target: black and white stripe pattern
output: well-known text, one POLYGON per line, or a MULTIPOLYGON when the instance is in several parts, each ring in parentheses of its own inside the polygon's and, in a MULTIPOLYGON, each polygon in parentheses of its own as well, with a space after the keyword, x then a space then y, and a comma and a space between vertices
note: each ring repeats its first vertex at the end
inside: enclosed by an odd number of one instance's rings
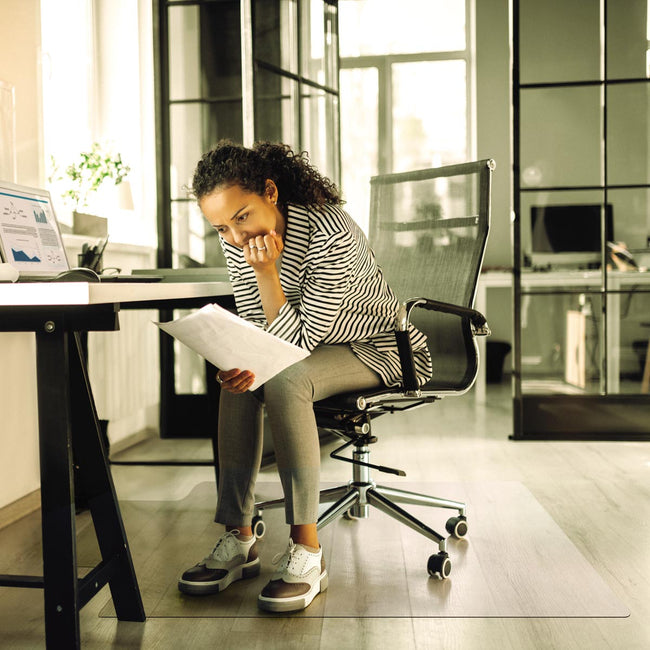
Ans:
MULTIPOLYGON (((280 274, 281 284, 287 300, 271 325, 267 325, 253 269, 245 260, 242 250, 220 239, 225 254, 239 316, 277 336, 310 351, 320 344, 349 343, 357 356, 380 376, 388 386, 401 384, 401 372, 394 332, 398 301, 385 280, 364 234, 346 212, 332 205, 311 209, 289 204, 284 250, 280 274)), ((421 383, 427 382, 433 372, 424 334, 413 328, 411 332, 417 373, 421 383)))

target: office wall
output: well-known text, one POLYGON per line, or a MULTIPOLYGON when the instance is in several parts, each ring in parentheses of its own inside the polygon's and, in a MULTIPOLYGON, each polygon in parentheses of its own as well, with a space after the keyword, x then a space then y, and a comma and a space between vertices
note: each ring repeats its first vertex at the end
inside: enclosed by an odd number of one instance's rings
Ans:
POLYGON ((477 154, 479 159, 492 158, 496 160, 497 166, 493 179, 492 212, 492 225, 486 253, 485 266, 512 266, 510 239, 511 190, 511 150, 510 63, 509 40, 510 27, 508 0, 476 0, 476 86, 477 108, 477 154))
POLYGON ((34 335, 15 333, 1 333, 0 338, 0 354, 2 371, 0 377, 0 508, 37 489, 40 484, 38 454, 38 429, 36 401, 35 346, 34 335))
POLYGON ((3 0, 0 4, 0 79, 15 86, 16 116, 16 153, 18 181, 26 185, 39 185, 42 180, 42 138, 40 76, 40 0, 3 0))
MULTIPOLYGON (((35 365, 35 343, 33 335, 18 333, 0 333, 0 508, 37 489, 40 483, 38 456, 35 365)), ((40 0, 3 0, 0 4, 0 79, 15 86, 17 161, 17 182, 27 185, 42 185, 41 151, 42 143, 40 113, 40 0)))
MULTIPOLYGON (((509 42, 510 24, 508 0, 476 0, 476 85, 477 107, 477 154, 479 159, 492 158, 496 160, 497 167, 493 177, 492 198, 492 224, 484 263, 485 267, 508 267, 512 266, 511 243, 511 223, 510 219, 512 190, 511 175, 511 129, 510 84, 511 80, 509 42)), ((491 289, 487 315, 492 332, 491 340, 511 341, 512 337, 512 295, 509 289, 491 289)))

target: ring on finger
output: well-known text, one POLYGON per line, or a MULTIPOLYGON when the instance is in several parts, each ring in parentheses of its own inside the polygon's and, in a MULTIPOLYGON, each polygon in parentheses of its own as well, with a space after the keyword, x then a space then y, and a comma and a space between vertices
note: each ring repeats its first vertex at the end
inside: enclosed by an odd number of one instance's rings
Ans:
POLYGON ((223 379, 217 373, 216 377, 216 381, 221 385, 224 383, 223 379))
POLYGON ((257 250, 266 250, 266 247, 264 246, 260 246, 262 247, 257 247, 257 250))

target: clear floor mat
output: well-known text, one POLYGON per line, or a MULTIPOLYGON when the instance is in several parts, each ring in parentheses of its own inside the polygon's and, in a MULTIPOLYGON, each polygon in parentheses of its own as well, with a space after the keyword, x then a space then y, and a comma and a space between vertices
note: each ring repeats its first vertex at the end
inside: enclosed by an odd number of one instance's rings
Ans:
MULTIPOLYGON (((515 481, 462 483, 390 483, 391 486, 467 502, 469 533, 466 540, 449 539, 448 548, 453 570, 447 581, 436 580, 427 574, 427 559, 438 550, 434 543, 372 508, 368 519, 352 521, 342 518, 323 529, 320 535, 329 574, 329 587, 308 609, 292 616, 327 617, 627 617, 628 610, 524 485, 515 481)), ((286 547, 288 532, 282 509, 265 512, 267 533, 259 543, 262 571, 259 577, 238 582, 219 595, 195 598, 180 593, 177 588, 178 575, 208 553, 221 529, 212 522, 216 491, 212 483, 200 483, 180 501, 122 501, 121 506, 147 617, 258 617, 279 616, 257 610, 257 595, 273 573, 272 557, 286 547)), ((444 535, 444 522, 454 512, 409 505, 407 509, 444 535)), ((79 535, 79 564, 95 564, 97 552, 91 525, 79 535)), ((281 495, 279 483, 258 485, 258 499, 274 498, 281 495)), ((104 617, 116 616, 110 600, 100 613, 104 617)))

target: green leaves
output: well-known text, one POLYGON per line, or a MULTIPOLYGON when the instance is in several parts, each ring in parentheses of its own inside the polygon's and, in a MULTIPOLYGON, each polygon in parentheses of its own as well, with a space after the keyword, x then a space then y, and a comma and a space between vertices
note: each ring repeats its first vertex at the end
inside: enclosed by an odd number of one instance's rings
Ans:
POLYGON ((90 151, 81 152, 76 161, 70 164, 62 171, 52 158, 52 165, 53 171, 49 181, 64 180, 69 182, 69 187, 62 192, 63 199, 68 199, 74 203, 76 209, 87 206, 89 197, 92 193, 96 192, 105 181, 111 180, 118 186, 130 171, 130 167, 123 162, 120 154, 105 151, 99 143, 95 142, 91 146, 90 151))

